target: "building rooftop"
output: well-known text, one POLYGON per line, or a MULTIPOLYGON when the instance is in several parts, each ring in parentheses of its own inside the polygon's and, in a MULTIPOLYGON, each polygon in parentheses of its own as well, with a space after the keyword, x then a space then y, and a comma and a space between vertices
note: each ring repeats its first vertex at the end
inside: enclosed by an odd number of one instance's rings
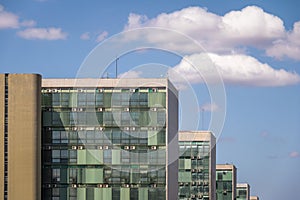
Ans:
POLYGON ((173 90, 174 89, 177 91, 173 84, 166 78, 134 78, 130 79, 126 78, 117 78, 119 79, 111 78, 98 78, 100 79, 92 78, 73 78, 63 79, 65 78, 57 79, 44 79, 46 78, 42 79, 42 87, 54 88, 55 87, 125 87, 123 86, 136 88, 139 87, 168 87, 173 90))
POLYGON ((217 164, 216 167, 217 170, 228 169, 236 169, 235 165, 231 164, 217 164))
POLYGON ((180 131, 179 134, 179 141, 215 141, 215 137, 211 131, 180 131))

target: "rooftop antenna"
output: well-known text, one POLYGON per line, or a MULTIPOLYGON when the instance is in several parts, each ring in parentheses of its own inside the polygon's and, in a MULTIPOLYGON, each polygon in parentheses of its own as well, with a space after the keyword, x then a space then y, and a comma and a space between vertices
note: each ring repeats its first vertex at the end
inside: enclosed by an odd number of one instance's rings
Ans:
POLYGON ((201 108, 201 127, 203 131, 204 129, 204 108, 201 108))
POLYGON ((115 71, 116 79, 118 76, 118 62, 119 58, 120 57, 116 56, 115 65, 115 71))

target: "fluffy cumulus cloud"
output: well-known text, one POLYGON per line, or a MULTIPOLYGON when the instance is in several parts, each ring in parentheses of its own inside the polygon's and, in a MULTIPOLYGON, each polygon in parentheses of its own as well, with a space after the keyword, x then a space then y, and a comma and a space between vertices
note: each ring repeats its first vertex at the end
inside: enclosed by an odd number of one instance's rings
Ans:
POLYGON ((20 26, 19 17, 16 15, 10 12, 5 11, 4 7, 0 4, 0 29, 14 28, 18 28, 20 26))
MULTIPOLYGON (((287 57, 296 60, 300 60, 300 21, 295 23, 292 30, 286 30, 283 21, 278 17, 272 14, 265 12, 262 8, 255 6, 248 6, 240 10, 231 11, 222 16, 213 13, 204 8, 198 7, 190 7, 170 13, 163 13, 153 18, 146 17, 148 16, 131 13, 128 18, 128 21, 123 30, 128 30, 136 28, 151 27, 159 27, 180 32, 194 39, 202 45, 207 51, 215 53, 227 53, 240 51, 248 47, 253 47, 265 50, 266 55, 280 59, 287 57)), ((162 46, 170 50, 176 50, 180 49, 188 53, 197 53, 194 49, 190 49, 189 45, 185 45, 178 41, 174 44, 174 39, 171 34, 163 37, 160 34, 154 35, 150 33, 145 38, 153 43, 158 43, 162 46)))
POLYGON ((169 77, 179 85, 187 81, 191 83, 197 83, 207 81, 214 81, 221 78, 225 83, 230 84, 257 86, 282 86, 296 84, 300 83, 300 77, 297 73, 287 71, 283 69, 274 69, 270 65, 261 62, 255 58, 244 54, 246 47, 253 47, 266 50, 267 55, 280 58, 286 56, 295 59, 300 59, 300 22, 296 23, 292 31, 286 31, 282 20, 278 17, 264 11, 263 9, 256 6, 249 6, 239 10, 231 11, 222 16, 209 12, 207 9, 199 7, 190 7, 170 13, 163 13, 151 19, 144 15, 130 14, 124 30, 148 27, 158 27, 166 29, 173 30, 163 35, 159 34, 153 34, 150 30, 147 36, 147 29, 140 35, 151 44, 158 44, 162 47, 169 50, 179 50, 186 55, 179 64, 169 71, 169 77), (186 35, 200 43, 208 53, 202 53, 191 45, 187 45, 185 41, 181 41, 179 37, 174 39, 174 30, 186 35), (191 63, 199 69, 200 73, 191 66, 191 63))
POLYGON ((176 82, 180 82, 183 77, 192 83, 197 83, 205 81, 211 82, 215 80, 219 75, 224 82, 228 84, 233 84, 255 86, 282 86, 296 84, 300 82, 300 76, 293 72, 289 72, 283 69, 278 70, 271 68, 268 64, 262 63, 256 59, 250 56, 244 55, 219 55, 211 53, 201 53, 199 54, 194 54, 189 56, 185 56, 180 63, 173 68, 169 73, 171 78, 176 82), (179 74, 181 77, 178 77, 179 74))
POLYGON ((67 33, 63 32, 60 28, 49 27, 51 28, 28 28, 17 33, 18 35, 19 36, 25 39, 29 39, 48 40, 57 40, 66 39, 67 37, 67 33))
POLYGON ((55 28, 51 27, 47 28, 35 28, 36 24, 37 23, 33 20, 20 20, 18 15, 15 14, 11 12, 6 11, 4 7, 0 4, 0 29, 17 29, 26 28, 17 32, 17 35, 25 39, 30 39, 49 40, 53 40, 66 39, 67 35, 66 33, 61 30, 61 28, 55 28))
POLYGON ((267 44, 276 39, 284 37, 285 33, 285 29, 282 20, 276 16, 270 14, 265 12, 261 8, 254 6, 249 6, 239 11, 232 11, 228 13, 222 17, 222 31, 224 35, 228 35, 225 37, 232 40, 238 45, 241 44, 256 45, 260 46, 261 45, 267 44))
MULTIPOLYGON (((124 29, 127 30, 135 28, 148 27, 160 27, 181 32, 198 41, 203 47, 209 51, 218 52, 229 52, 233 49, 243 46, 252 46, 262 48, 270 46, 273 41, 285 38, 285 29, 282 20, 276 16, 268 13, 256 6, 249 6, 239 11, 232 11, 222 16, 216 15, 201 7, 190 7, 167 14, 168 13, 163 13, 154 18, 150 19, 146 16, 134 14, 129 14, 128 22, 124 29)), ((158 35, 153 35, 148 38, 154 41, 161 36, 158 35)), ((164 36, 165 40, 168 40, 168 36, 164 36)), ((179 41, 180 49, 182 46, 179 41)))
POLYGON ((296 60, 300 60, 300 21, 294 23, 293 30, 287 33, 286 37, 283 39, 278 40, 274 41, 272 46, 268 48, 267 49, 266 53, 270 56, 277 57, 275 58, 281 59, 284 57, 288 57, 293 59, 296 60))
POLYGON ((20 21, 19 16, 13 13, 6 11, 4 7, 0 4, 0 29, 13 29, 23 27, 31 27, 36 25, 36 22, 33 20, 28 20, 20 21))

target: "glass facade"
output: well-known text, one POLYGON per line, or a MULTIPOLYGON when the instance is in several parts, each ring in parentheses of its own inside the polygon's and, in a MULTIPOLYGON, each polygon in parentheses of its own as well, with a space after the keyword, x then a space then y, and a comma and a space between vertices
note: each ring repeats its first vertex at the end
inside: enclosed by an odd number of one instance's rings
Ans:
POLYGON ((217 168, 216 177, 216 196, 217 200, 231 200, 235 199, 233 197, 234 193, 233 182, 234 175, 232 170, 225 170, 227 169, 219 170, 217 168))
POLYGON ((248 200, 248 196, 247 187, 237 187, 236 190, 236 196, 237 194, 236 199, 239 200, 248 200))
POLYGON ((211 149, 209 141, 194 141, 190 142, 184 141, 179 141, 179 151, 180 155, 179 160, 179 170, 178 174, 179 194, 179 199, 182 200, 195 199, 208 200, 210 195, 209 196, 210 164, 210 151, 211 149))
MULTIPOLYGON (((166 97, 166 88, 160 88, 42 88, 42 157, 43 161, 42 170, 42 199, 47 200, 63 199, 68 200, 102 200, 118 199, 142 200, 153 199, 162 200, 166 198, 166 97)), ((190 159, 190 178, 182 174, 183 179, 192 179, 195 174, 191 172, 193 168, 198 169, 202 162, 206 162, 201 153, 201 159, 190 159)), ((201 171, 197 172, 197 176, 208 176, 205 167, 201 171)), ((206 188, 203 181, 200 191, 205 194, 206 188)))

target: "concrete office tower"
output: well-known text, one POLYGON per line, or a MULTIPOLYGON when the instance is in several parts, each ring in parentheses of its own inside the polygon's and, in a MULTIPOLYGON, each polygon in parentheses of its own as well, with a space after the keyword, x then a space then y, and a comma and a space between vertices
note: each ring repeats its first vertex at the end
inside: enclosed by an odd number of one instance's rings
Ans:
POLYGON ((216 199, 219 200, 235 200, 236 198, 236 168, 234 165, 230 164, 219 164, 217 165, 216 166, 216 199))
POLYGON ((236 187, 236 192, 237 196, 236 199, 239 200, 250 200, 250 188, 249 184, 245 183, 238 183, 236 187))
POLYGON ((259 200, 259 197, 257 196, 250 196, 250 200, 259 200))
POLYGON ((42 79, 42 111, 43 115, 42 130, 43 162, 43 188, 42 192, 43 200, 54 199, 79 200, 108 200, 112 199, 163 200, 172 200, 177 199, 178 191, 177 183, 178 159, 178 107, 177 92, 173 85, 166 79, 42 79))
POLYGON ((0 131, 0 146, 1 150, 0 157, 0 199, 5 199, 16 200, 14 199, 36 200, 41 199, 40 188, 41 183, 40 178, 41 169, 40 168, 41 164, 40 155, 40 141, 41 123, 40 108, 41 76, 34 74, 0 74, 0 131))
POLYGON ((179 168, 178 175, 179 199, 184 199, 215 200, 216 172, 216 140, 214 136, 211 132, 207 131, 180 131, 179 134, 179 168))

